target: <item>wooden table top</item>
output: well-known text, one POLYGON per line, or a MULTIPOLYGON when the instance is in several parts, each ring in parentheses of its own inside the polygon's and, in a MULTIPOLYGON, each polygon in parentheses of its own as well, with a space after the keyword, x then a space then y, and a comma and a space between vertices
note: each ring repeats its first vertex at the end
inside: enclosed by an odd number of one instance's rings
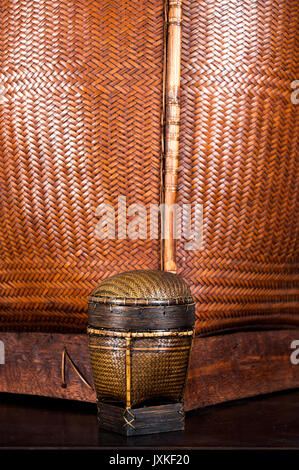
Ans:
POLYGON ((299 449, 299 390, 294 390, 205 408, 187 413, 185 432, 176 432, 127 438, 116 434, 98 431, 95 405, 54 399, 36 398, 4 394, 0 394, 0 449, 32 448, 37 449, 115 449, 144 448, 167 449, 201 449, 232 448, 237 449, 268 448, 299 449))

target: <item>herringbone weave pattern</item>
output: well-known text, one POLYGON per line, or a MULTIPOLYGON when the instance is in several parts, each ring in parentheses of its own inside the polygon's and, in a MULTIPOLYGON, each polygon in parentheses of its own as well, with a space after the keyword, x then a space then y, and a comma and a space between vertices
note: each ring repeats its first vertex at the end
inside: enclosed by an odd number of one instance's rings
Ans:
POLYGON ((1 329, 64 331, 85 330, 87 321, 87 296, 101 279, 125 269, 159 269, 159 240, 129 240, 103 241, 96 238, 94 230, 99 219, 95 215, 96 209, 102 201, 115 205, 118 195, 127 195, 127 204, 142 202, 146 205, 159 202, 160 162, 160 122, 163 51, 163 6, 161 0, 125 0, 120 2, 113 0, 30 0, 18 1, 2 0, 0 14, 0 78, 1 82, 0 125, 0 188, 1 192, 0 247, 1 329))
MULTIPOLYGON (((96 209, 102 201, 115 204, 118 195, 126 195, 128 204, 135 202, 155 203, 159 200, 160 126, 163 43, 163 6, 161 1, 101 0, 17 1, 1 0, 0 17, 0 189, 1 193, 0 244, 1 329, 57 331, 84 331, 87 322, 86 307, 88 294, 104 277, 132 269, 159 269, 159 241, 102 241, 95 238, 96 209)), ((298 106, 291 103, 291 82, 299 77, 299 3, 295 0, 186 0, 183 4, 182 103, 178 203, 204 203, 204 243, 202 251, 186 251, 180 241, 177 252, 179 271, 190 285, 197 302, 197 331, 203 333, 226 328, 298 324, 298 106)))
POLYGON ((204 333, 217 329, 250 326, 299 324, 298 283, 298 172, 299 105, 291 104, 292 81, 299 78, 299 2, 292 0, 205 0, 201 1, 187 0, 183 5, 183 18, 181 118, 181 136, 178 197, 180 203, 203 203, 204 234, 202 251, 186 251, 182 242, 178 247, 178 271, 189 282, 197 303, 197 331, 204 333))

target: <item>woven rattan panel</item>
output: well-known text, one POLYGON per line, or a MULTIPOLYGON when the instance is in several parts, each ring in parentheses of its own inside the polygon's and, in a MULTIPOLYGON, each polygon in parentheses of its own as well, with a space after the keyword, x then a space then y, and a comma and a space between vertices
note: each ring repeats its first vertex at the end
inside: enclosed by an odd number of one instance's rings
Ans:
POLYGON ((299 78, 299 2, 292 0, 263 0, 259 1, 245 0, 186 0, 183 4, 183 22, 181 140, 179 184, 179 203, 203 203, 204 231, 203 248, 199 251, 186 251, 181 242, 178 247, 178 271, 188 280, 197 301, 197 331, 204 332, 234 327, 299 324, 298 285, 298 204, 298 164, 299 106, 291 103, 292 81, 299 78))
POLYGON ((112 0, 90 0, 17 1, 2 0, 0 14, 0 77, 1 83, 0 126, 0 184, 1 196, 0 241, 1 329, 55 331, 84 331, 87 323, 87 296, 100 279, 127 269, 159 269, 159 242, 155 240, 100 240, 95 237, 95 227, 99 220, 95 215, 96 208, 103 202, 116 205, 118 195, 127 195, 127 204, 140 202, 148 206, 159 201, 160 161, 160 128, 163 52, 163 3, 159 0, 126 0, 121 2, 112 0))

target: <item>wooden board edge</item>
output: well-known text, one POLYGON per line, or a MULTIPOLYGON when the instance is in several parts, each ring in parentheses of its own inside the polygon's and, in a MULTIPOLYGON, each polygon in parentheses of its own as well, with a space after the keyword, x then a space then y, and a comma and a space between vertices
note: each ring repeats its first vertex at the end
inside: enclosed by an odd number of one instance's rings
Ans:
MULTIPOLYGON (((292 352, 291 343, 299 339, 299 329, 241 332, 209 337, 196 337, 193 346, 184 400, 186 411, 223 402, 281 390, 299 387, 299 365, 292 364, 290 359, 292 352)), ((95 392, 87 387, 82 381, 68 361, 66 363, 66 388, 63 387, 61 374, 62 352, 66 348, 72 360, 89 383, 93 384, 89 359, 87 334, 65 334, 0 332, 0 340, 5 352, 4 364, 0 364, 0 392, 35 395, 91 402, 96 402, 95 392)))
POLYGON ((292 350, 291 345, 294 340, 299 340, 299 329, 284 330, 250 331, 201 338, 197 338, 193 345, 185 396, 186 410, 190 410, 233 400, 299 387, 299 365, 292 364, 291 359, 292 350))

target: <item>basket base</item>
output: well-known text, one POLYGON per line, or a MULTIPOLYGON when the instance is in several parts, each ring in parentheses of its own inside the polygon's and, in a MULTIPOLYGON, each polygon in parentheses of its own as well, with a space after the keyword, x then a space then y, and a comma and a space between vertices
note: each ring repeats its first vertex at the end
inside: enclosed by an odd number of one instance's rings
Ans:
POLYGON ((128 436, 176 431, 180 431, 184 430, 185 418, 184 408, 182 403, 177 403, 152 406, 147 406, 132 409, 102 402, 98 402, 98 418, 100 430, 102 429, 128 436))

